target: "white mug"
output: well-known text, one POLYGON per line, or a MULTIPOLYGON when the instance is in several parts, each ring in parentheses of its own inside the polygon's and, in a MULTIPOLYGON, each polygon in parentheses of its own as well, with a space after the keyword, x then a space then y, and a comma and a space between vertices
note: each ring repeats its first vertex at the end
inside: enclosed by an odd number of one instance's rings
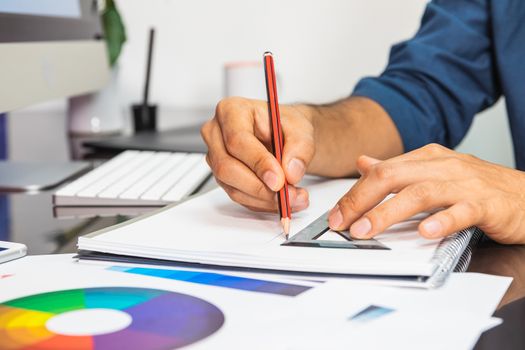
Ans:
MULTIPOLYGON (((225 64, 224 71, 224 96, 226 97, 237 96, 254 99, 265 100, 267 99, 264 68, 262 61, 261 62, 251 61, 246 61, 242 62, 233 62, 225 64)), ((279 77, 276 77, 277 81, 279 86, 279 77)))

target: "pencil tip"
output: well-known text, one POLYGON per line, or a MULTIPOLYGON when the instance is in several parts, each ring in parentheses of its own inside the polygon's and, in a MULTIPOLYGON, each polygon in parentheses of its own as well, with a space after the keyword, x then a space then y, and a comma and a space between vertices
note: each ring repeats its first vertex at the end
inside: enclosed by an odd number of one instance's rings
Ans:
POLYGON ((288 218, 282 218, 281 221, 283 228, 283 230, 285 234, 286 239, 288 239, 290 226, 290 219, 288 218))

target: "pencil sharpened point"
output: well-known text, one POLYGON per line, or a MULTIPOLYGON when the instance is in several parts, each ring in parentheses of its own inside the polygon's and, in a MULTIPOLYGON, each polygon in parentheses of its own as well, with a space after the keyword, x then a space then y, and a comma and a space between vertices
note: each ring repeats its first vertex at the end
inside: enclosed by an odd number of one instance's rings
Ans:
POLYGON ((290 219, 288 218, 283 218, 282 217, 281 222, 286 239, 288 239, 290 226, 290 219))

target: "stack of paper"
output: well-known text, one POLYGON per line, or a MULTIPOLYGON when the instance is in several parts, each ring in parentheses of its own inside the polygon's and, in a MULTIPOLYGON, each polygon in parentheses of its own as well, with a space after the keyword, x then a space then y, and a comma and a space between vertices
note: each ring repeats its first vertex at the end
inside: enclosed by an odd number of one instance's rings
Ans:
POLYGON ((510 283, 510 278, 476 274, 454 274, 441 289, 431 290, 374 286, 349 280, 314 281, 302 279, 286 279, 279 275, 241 273, 223 270, 190 269, 105 263, 89 264, 75 262, 69 255, 27 257, 0 266, 0 344, 9 348, 31 347, 54 348, 72 347, 89 344, 99 349, 121 348, 132 349, 176 348, 186 346, 196 349, 238 348, 243 349, 344 349, 352 348, 367 349, 390 348, 415 349, 470 349, 483 331, 496 325, 501 321, 489 318, 510 283))
MULTIPOLYGON (((395 225, 376 238, 390 250, 306 248, 280 246, 285 240, 281 233, 278 220, 275 214, 254 213, 232 202, 220 188, 209 193, 158 213, 80 238, 78 244, 79 250, 158 259, 216 265, 290 271, 375 276, 396 276, 390 282, 398 283, 403 282, 417 283, 422 282, 439 270, 441 262, 438 258, 437 250, 440 246, 441 240, 427 240, 418 235, 417 226, 422 216, 395 225)), ((356 180, 335 180, 331 181, 320 181, 308 187, 310 194, 310 208, 293 216, 291 230, 292 236, 330 209, 343 194, 354 184, 356 180)), ((453 260, 459 258, 461 251, 449 258, 453 260)))

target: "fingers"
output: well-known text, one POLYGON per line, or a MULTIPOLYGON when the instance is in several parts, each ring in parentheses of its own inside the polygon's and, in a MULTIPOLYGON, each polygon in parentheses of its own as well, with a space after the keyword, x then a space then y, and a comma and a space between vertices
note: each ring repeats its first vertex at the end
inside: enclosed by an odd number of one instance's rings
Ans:
POLYGON ((270 189, 244 164, 230 155, 226 150, 222 140, 222 135, 217 124, 212 122, 208 122, 203 126, 202 135, 208 145, 209 150, 206 159, 212 170, 216 179, 222 183, 226 184, 232 187, 242 187, 242 191, 251 196, 259 198, 265 201, 273 200, 275 193, 270 189))
POLYGON ((422 221, 419 225, 419 231, 421 235, 427 238, 437 238, 444 237, 475 225, 485 216, 485 210, 481 204, 473 202, 463 201, 465 202, 459 202, 449 208, 436 213, 422 221))
POLYGON ((276 159, 258 138, 254 134, 255 115, 256 109, 250 106, 243 106, 243 99, 236 101, 230 101, 230 103, 219 103, 217 107, 216 116, 217 120, 220 125, 220 130, 226 152, 243 163, 249 168, 273 191, 278 191, 284 184, 284 180, 285 176, 281 166, 276 159))
POLYGON ((444 182, 436 181, 428 181, 407 186, 395 196, 385 201, 369 211, 350 226, 350 232, 351 236, 361 239, 366 239, 371 238, 384 231, 392 225, 407 219, 419 213, 428 211, 432 209, 446 207, 458 201, 458 193, 453 185, 444 182))
POLYGON ((459 156, 459 153, 453 151, 443 146, 438 144, 433 143, 422 147, 389 159, 389 161, 394 161, 392 162, 407 160, 427 160, 453 156, 459 156))
POLYGON ((329 218, 330 227, 335 230, 345 230, 364 214, 373 208, 386 198, 390 193, 397 193, 409 185, 429 181, 440 181, 449 170, 436 171, 435 169, 446 169, 446 160, 441 161, 411 160, 391 162, 392 161, 377 162, 372 158, 368 159, 360 157, 361 167, 365 162, 363 170, 361 169, 364 173, 357 183, 339 200, 329 218), (367 165, 369 168, 365 169, 367 165))
POLYGON ((350 227, 350 234, 357 238, 364 239, 371 238, 387 229, 392 225, 407 219, 421 212, 447 207, 449 208, 442 211, 425 220, 420 227, 421 235, 430 238, 442 237, 478 223, 482 220, 480 205, 465 201, 466 194, 463 189, 478 185, 472 182, 473 161, 467 155, 461 155, 440 146, 432 145, 383 162, 370 157, 363 156, 358 159, 357 166, 362 176, 356 184, 338 203, 331 213, 329 221, 331 227, 340 230, 350 227), (390 193, 398 193, 393 198, 383 201, 390 193), (443 179, 454 179, 447 182, 443 179))
POLYGON ((257 197, 252 196, 239 190, 238 189, 216 179, 216 181, 224 190, 233 201, 256 211, 273 212, 278 211, 277 203, 276 199, 263 200, 257 197))
MULTIPOLYGON (((276 211, 277 207, 276 194, 263 183, 249 167, 228 153, 224 144, 222 134, 217 123, 210 121, 205 124, 201 131, 203 137, 208 146, 209 150, 206 159, 213 171, 215 177, 219 185, 223 187, 232 200, 252 209, 260 211, 276 211)), ((292 211, 299 211, 305 209, 309 204, 308 192, 305 189, 289 186, 289 195, 292 211)))
POLYGON ((297 184, 303 177, 306 171, 308 165, 314 157, 314 152, 315 148, 313 134, 313 127, 306 119, 298 118, 283 118, 282 123, 285 141, 284 146, 282 164, 287 180, 290 184, 297 184))
MULTIPOLYGON (((217 181, 221 187, 222 187, 232 200, 252 210, 268 212, 277 212, 278 210, 276 194, 273 192, 273 198, 269 200, 263 200, 260 198, 252 196, 224 183, 217 181)), ((295 212, 300 211, 308 207, 309 203, 309 198, 308 193, 305 189, 289 186, 289 195, 292 211, 295 212)))
POLYGON ((373 237, 395 224, 422 212, 427 212, 434 209, 441 209, 420 222, 418 230, 423 237, 435 239, 441 238, 473 226, 479 227, 491 237, 500 242, 512 243, 518 241, 513 235, 524 220, 521 214, 523 205, 517 205, 522 195, 522 174, 481 160, 471 155, 460 154, 437 145, 429 145, 418 150, 384 161, 364 156, 358 159, 357 166, 362 176, 350 191, 341 198, 328 217, 331 229, 343 230, 350 226, 350 234, 355 237, 364 239, 373 237), (390 193, 398 193, 394 197, 384 200, 390 193))
MULTIPOLYGON (((441 181, 445 178, 455 178, 456 182, 470 177, 471 169, 464 167, 465 160, 451 156, 447 152, 447 155, 436 159, 404 160, 400 158, 379 162, 371 157, 360 157, 358 162, 363 174, 359 180, 338 202, 332 214, 329 218, 330 228, 337 230, 346 230, 355 221, 382 201, 391 193, 397 193, 409 185, 430 181, 441 181)), ((442 195, 437 192, 437 196, 442 195)))
MULTIPOLYGON (((276 192, 283 187, 285 176, 282 168, 275 158, 262 144, 254 135, 247 132, 240 132, 225 137, 225 145, 228 153, 242 162, 265 183, 267 187, 276 192)), ((223 134, 229 134, 229 132, 223 132, 223 134)))
MULTIPOLYGON (((249 208, 266 211, 273 211, 277 209, 275 192, 283 187, 285 179, 291 184, 289 194, 292 211, 298 211, 307 207, 309 203, 307 190, 292 186, 299 182, 304 175, 307 166, 314 154, 313 127, 308 119, 294 114, 292 109, 282 114, 283 132, 285 138, 282 163, 281 165, 270 151, 270 126, 266 102, 239 98, 228 98, 218 104, 214 118, 202 127, 201 134, 208 147, 207 160, 218 182, 233 200, 249 208)), ((282 110, 287 111, 284 105, 282 110)))
MULTIPOLYGON (((435 160, 441 158, 456 158, 462 156, 458 153, 438 144, 430 144, 407 153, 391 158, 386 161, 389 163, 397 163, 405 161, 414 161, 435 160)), ((371 167, 382 162, 381 160, 364 155, 363 155, 358 158, 356 163, 357 169, 361 175, 365 175, 371 167)))
POLYGON ((357 160, 356 165, 358 171, 360 175, 362 175, 366 174, 371 167, 381 162, 381 160, 371 157, 365 155, 361 155, 357 160))
POLYGON ((218 183, 219 182, 235 188, 241 187, 241 191, 253 197, 259 198, 264 201, 273 201, 275 197, 275 193, 266 186, 261 180, 257 178, 253 172, 242 163, 232 157, 226 156, 219 160, 213 159, 211 155, 208 158, 208 162, 214 170, 214 175, 218 183))

